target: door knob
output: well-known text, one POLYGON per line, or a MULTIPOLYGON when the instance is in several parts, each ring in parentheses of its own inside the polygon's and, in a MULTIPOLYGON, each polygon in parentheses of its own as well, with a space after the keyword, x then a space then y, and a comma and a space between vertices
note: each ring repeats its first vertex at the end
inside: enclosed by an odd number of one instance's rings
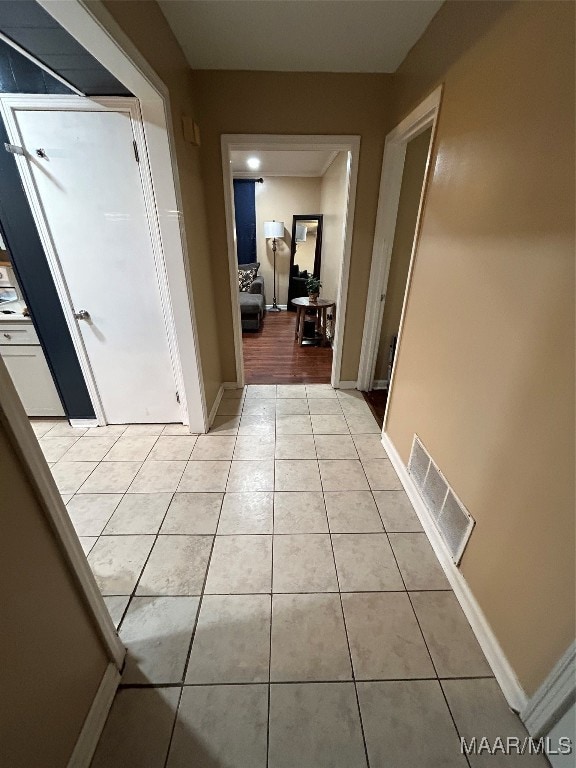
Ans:
POLYGON ((86 320, 86 321, 90 319, 90 315, 88 311, 82 309, 75 312, 74 313, 74 317, 79 320, 86 320))

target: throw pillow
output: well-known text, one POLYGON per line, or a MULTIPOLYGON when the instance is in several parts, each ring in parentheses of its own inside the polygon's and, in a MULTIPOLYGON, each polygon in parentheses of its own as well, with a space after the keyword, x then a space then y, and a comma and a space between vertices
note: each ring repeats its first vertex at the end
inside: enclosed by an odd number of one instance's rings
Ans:
POLYGON ((242 292, 248 292, 256 276, 257 269, 239 269, 238 272, 239 290, 242 292))

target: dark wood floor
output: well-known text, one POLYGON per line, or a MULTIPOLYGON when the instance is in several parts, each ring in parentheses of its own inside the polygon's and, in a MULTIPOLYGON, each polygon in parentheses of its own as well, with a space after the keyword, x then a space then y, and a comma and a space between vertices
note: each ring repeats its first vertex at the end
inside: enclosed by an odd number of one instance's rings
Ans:
POLYGON ((362 393, 380 427, 382 428, 388 393, 388 389, 380 389, 362 393))
POLYGON ((267 313, 259 331, 243 331, 243 345, 245 378, 246 384, 270 384, 329 383, 332 364, 332 349, 327 347, 299 346, 294 340, 296 313, 285 311, 277 313, 267 313))

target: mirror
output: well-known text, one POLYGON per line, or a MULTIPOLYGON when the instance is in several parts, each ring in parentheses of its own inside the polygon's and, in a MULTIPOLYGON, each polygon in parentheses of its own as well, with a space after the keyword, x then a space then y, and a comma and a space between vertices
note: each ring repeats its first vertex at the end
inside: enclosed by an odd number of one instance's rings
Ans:
POLYGON ((292 229, 290 266, 288 290, 288 310, 295 311, 295 306, 291 303, 292 299, 308 295, 306 280, 310 275, 320 278, 321 264, 322 232, 323 216, 319 214, 303 215, 293 215, 292 229))

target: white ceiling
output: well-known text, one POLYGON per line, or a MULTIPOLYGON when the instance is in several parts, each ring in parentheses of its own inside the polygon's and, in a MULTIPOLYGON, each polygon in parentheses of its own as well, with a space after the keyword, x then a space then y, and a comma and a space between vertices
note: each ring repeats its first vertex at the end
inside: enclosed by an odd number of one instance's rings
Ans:
POLYGON ((309 177, 323 176, 327 169, 334 159, 337 153, 332 151, 300 151, 296 150, 276 151, 235 151, 230 152, 231 160, 231 165, 233 176, 239 178, 246 177, 253 178, 269 176, 286 176, 309 177), (248 158, 258 158, 261 162, 260 167, 252 171, 247 165, 248 158))
POLYGON ((192 68, 197 69, 346 72, 394 72, 423 32, 442 4, 443 0, 159 0, 160 5, 192 68))

